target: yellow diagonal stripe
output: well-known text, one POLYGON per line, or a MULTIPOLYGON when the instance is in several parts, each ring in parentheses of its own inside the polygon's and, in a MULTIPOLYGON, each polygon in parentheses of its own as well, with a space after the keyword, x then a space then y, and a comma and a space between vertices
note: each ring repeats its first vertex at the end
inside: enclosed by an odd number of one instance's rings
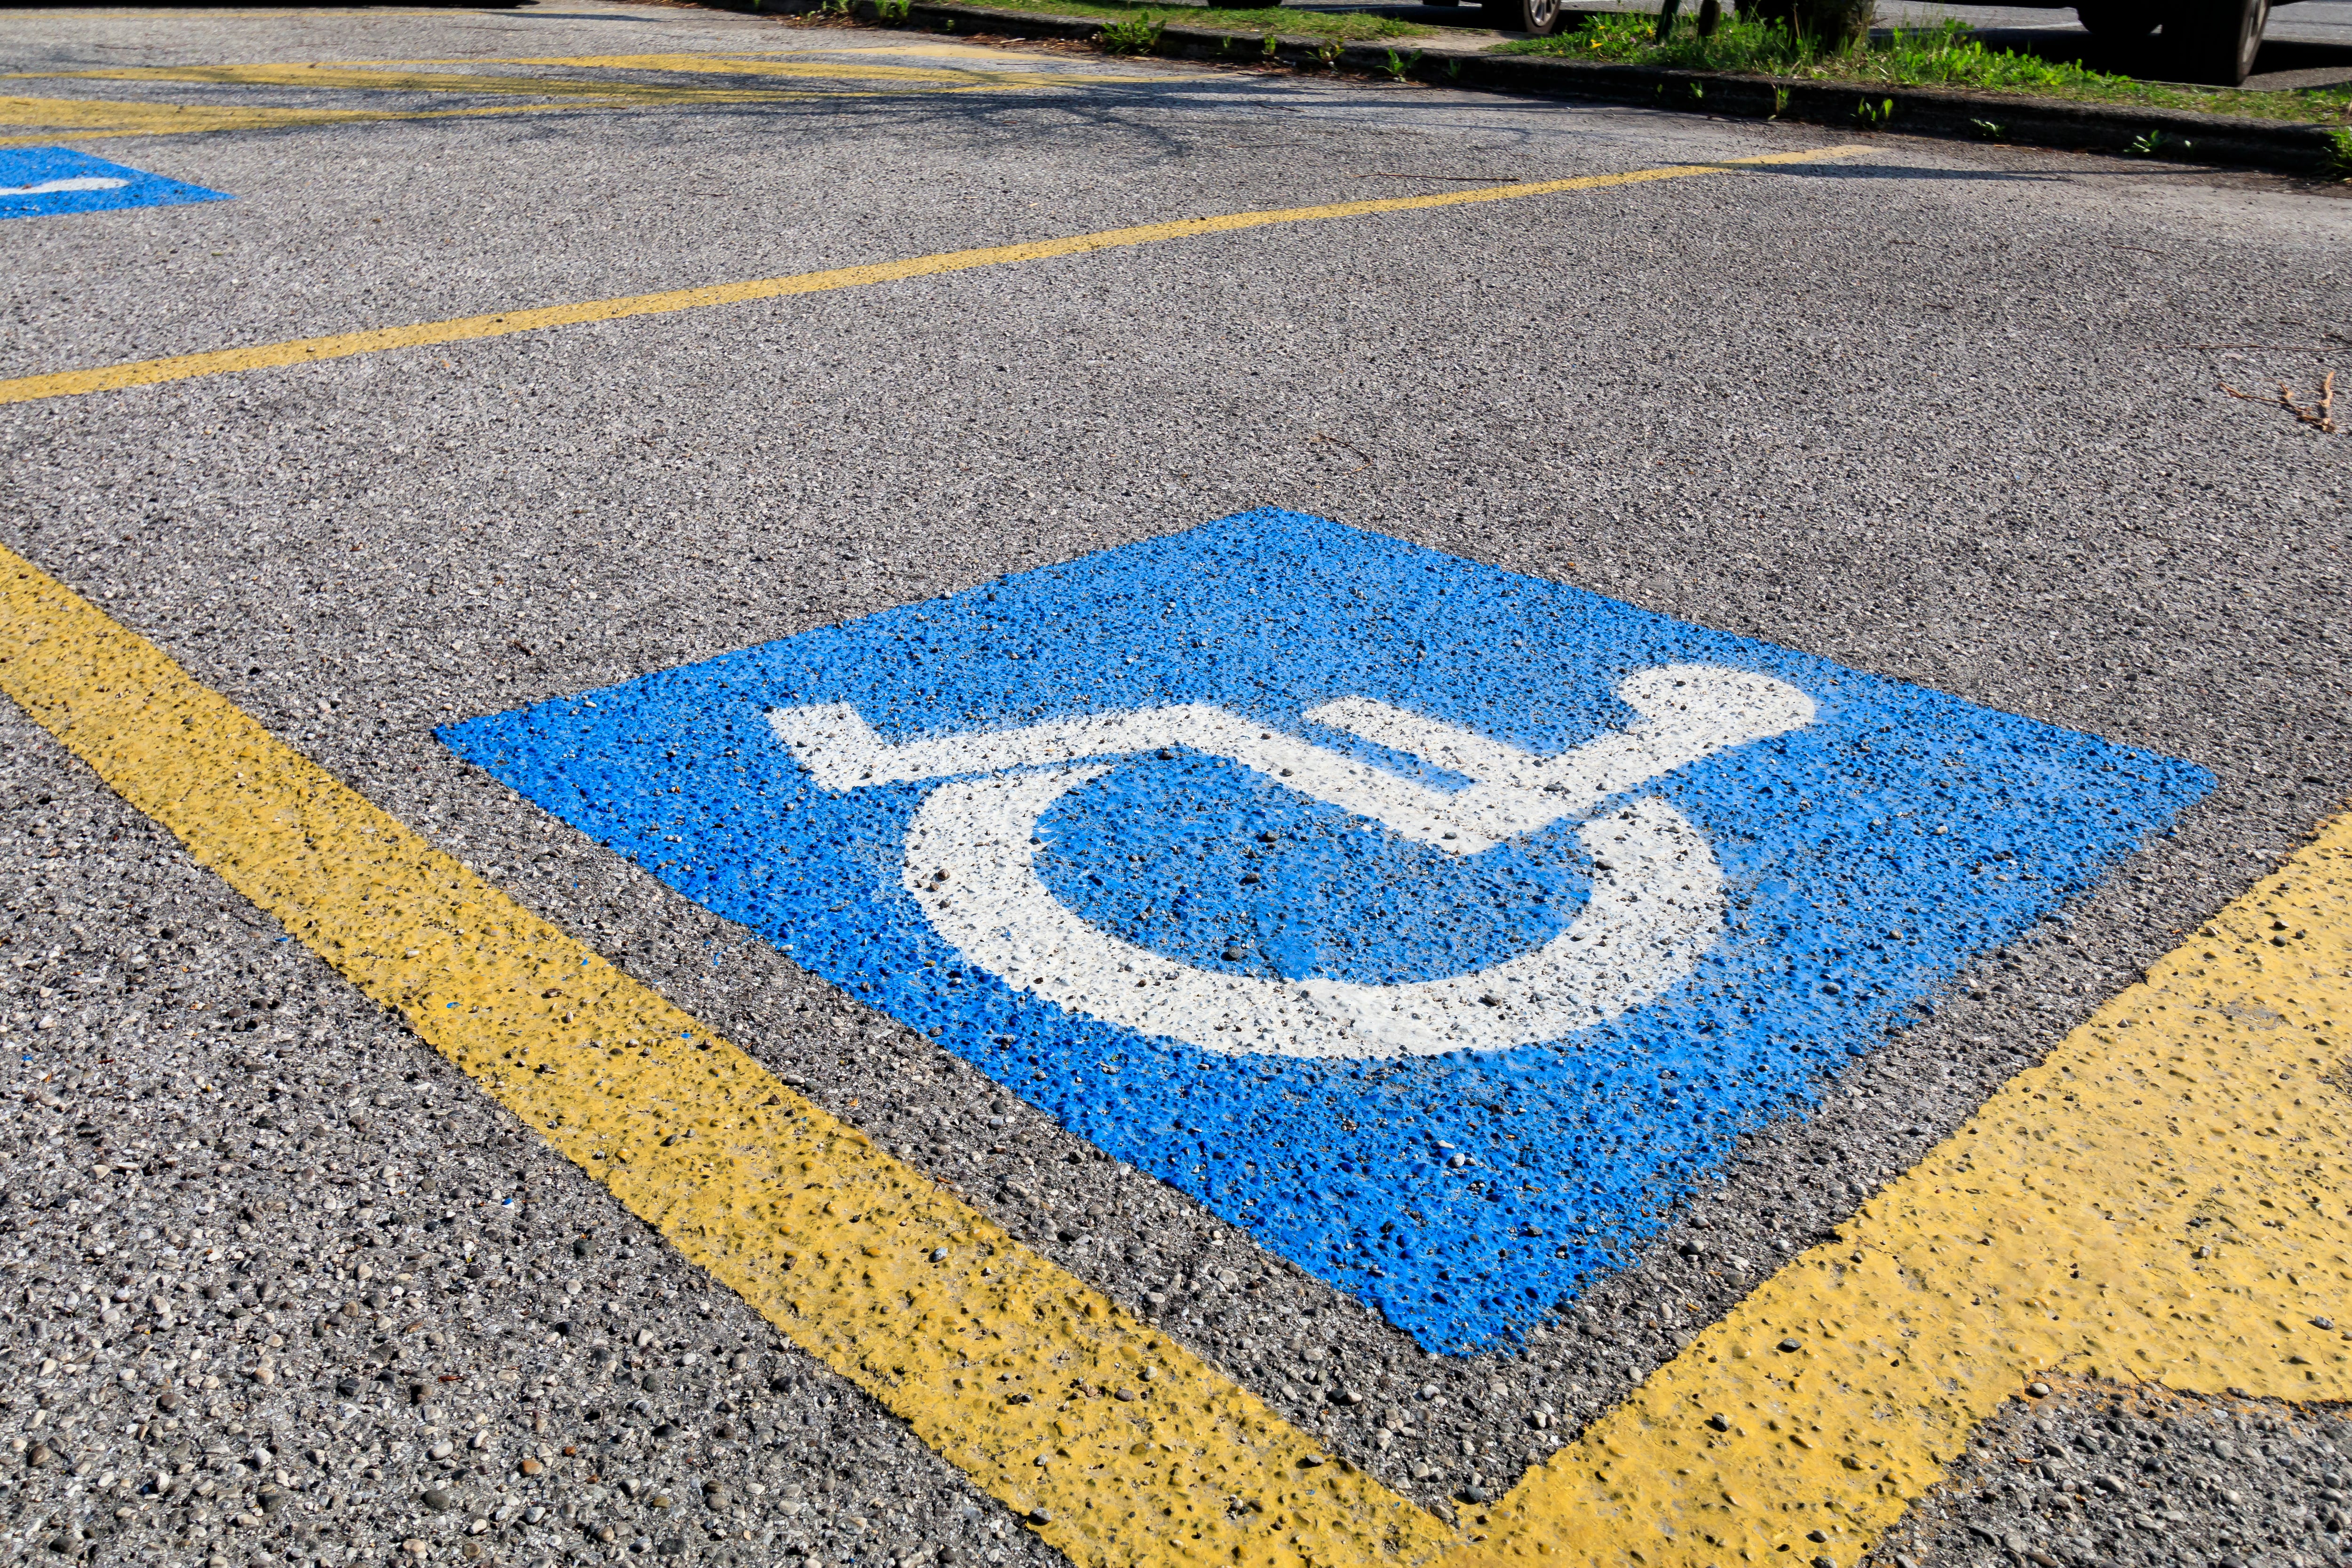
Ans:
POLYGON ((1970 1432, 2040 1370, 2295 1400, 2352 1400, 2352 817, 2336 819, 2310 845, 2066 1039, 2045 1064, 2014 1079, 1952 1138, 1878 1195, 1834 1240, 1802 1254, 1508 1497, 1462 1567, 1506 1560, 1673 1568, 1831 1559, 1844 1568, 1959 1454, 1970 1432))
POLYGON ((1427 1514, 1317 1447, 1248 1393, 778 1081, 753 1059, 444 855, 186 674, 161 650, 5 550, 0 550, 0 686, 113 788, 381 1005, 398 1008, 416 1033, 796 1342, 863 1388, 1078 1564, 1414 1564, 1432 1560, 1452 1538, 1427 1514))
MULTIPOLYGON (((62 130, 77 140, 250 130, 270 130, 365 122, 489 117, 593 110, 613 111, 817 101, 900 96, 882 89, 679 89, 614 82, 607 92, 535 102, 511 102, 452 109, 323 110, 247 105, 185 105, 163 102, 16 97, 0 98, 0 127, 47 128, 0 136, 0 146, 34 145, 51 141, 62 130)), ((1034 83, 1009 76, 1001 80, 970 80, 933 89, 940 94, 1021 90, 1034 83)))
POLYGON ((1621 174, 1180 220, 1034 242, 949 252, 885 263, 539 308, 181 355, 0 381, 0 404, 128 388, 237 372, 280 367, 398 349, 497 337, 551 328, 840 289, 987 267, 1023 263, 1274 226, 1458 206, 1724 174, 1738 169, 1818 162, 1860 153, 1867 147, 1848 145, 1701 164, 1677 165, 1621 174))
MULTIPOLYGON (((674 107, 677 100, 617 92, 606 98, 436 110, 327 110, 227 105, 184 105, 131 100, 70 100, 26 97, 0 98, 0 127, 28 127, 39 129, 0 137, 0 146, 38 144, 65 132, 77 141, 105 137, 182 134, 226 131, 265 130, 378 121, 488 117, 585 109, 627 110, 674 107)), ((844 95, 772 90, 697 98, 695 103, 802 101, 844 95)))
POLYGON ((1066 80, 1092 82, 1139 79, 1139 75, 1067 77, 1045 65, 1028 69, 976 71, 952 68, 833 63, 698 54, 669 53, 625 56, 577 56, 520 58, 511 63, 526 66, 639 70, 682 73, 891 79, 938 82, 1017 80, 1030 85, 1049 85, 1066 80))
MULTIPOLYGON (((292 63, 285 64, 109 68, 9 73, 16 79, 113 80, 301 88, 313 89, 535 95, 604 95, 636 89, 677 92, 679 89, 628 81, 549 78, 478 70, 465 72, 292 63)), ((475 62, 480 64, 814 79, 892 80, 948 84, 1013 79, 1034 85, 1074 79, 1090 81, 1135 79, 1097 77, 1070 78, 1046 70, 1021 72, 855 64, 836 66, 803 61, 776 61, 704 55, 665 55, 559 57, 475 62)))
POLYGON ((631 84, 624 81, 580 80, 484 72, 458 73, 406 69, 358 69, 342 67, 299 65, 124 67, 67 71, 12 73, 16 79, 79 79, 121 81, 151 81, 192 84, 296 87, 320 90, 363 90, 443 93, 517 94, 547 98, 625 92, 631 84))

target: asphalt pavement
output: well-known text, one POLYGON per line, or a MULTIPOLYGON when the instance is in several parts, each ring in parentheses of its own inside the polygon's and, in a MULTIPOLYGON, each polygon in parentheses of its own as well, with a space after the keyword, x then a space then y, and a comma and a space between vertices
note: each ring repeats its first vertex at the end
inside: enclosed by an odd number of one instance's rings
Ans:
MULTIPOLYGON (((2351 359, 2345 190, 2204 169, 856 30, 676 6, 572 0, 511 10, 0 12, 0 153, 51 146, 226 197, 0 220, 0 376, 16 378, 1166 224, 1790 154, 1734 172, 1295 221, 167 381, 0 405, 1 538, 362 795, 1122 1308, 1225 1373, 1323 1448, 1462 1529, 1780 1267, 1818 1241, 2343 808, 2352 771, 2345 543, 2352 446, 2297 415, 2351 359), (529 752, 562 726, 499 720, 785 639, 874 662, 806 702, 883 693, 899 637, 976 661, 953 721, 1013 679, 965 621, 1057 568, 1268 507, 1357 530, 1494 605, 1617 603, 1880 693, 1921 688, 1991 713, 1973 733, 2175 782, 2125 799, 2068 773, 2092 828, 1900 1008, 1722 1113, 1723 1134, 1591 1223, 1615 1239, 1508 1309, 1389 1297, 1246 1205, 1293 1201, 1241 1131, 1206 1134, 1201 1158, 1253 1198, 1157 1163, 1164 1124, 1123 1131, 949 1015, 867 1001, 894 971, 825 923, 777 927, 635 817, 596 816, 597 783, 529 752)), ((0 714, 9 1162, 0 1217, 5 1527, 16 1552, 110 1562, 952 1563, 1055 1561, 1043 1532, 696 1263, 13 707, 0 714)), ((2352 1436, 2330 1408, 2072 1378, 2008 1409, 1877 1551, 1902 1563, 2314 1564, 2351 1560, 2352 1436)), ((1130 610, 1164 584, 1123 554, 1088 599, 1024 598, 1001 620, 1045 658, 1116 673, 1130 610)), ((1074 818, 1044 875, 1072 901, 1159 850, 1074 818)), ((1286 563, 1244 580, 1270 606, 1354 547, 1301 523, 1258 521, 1286 563)), ((1234 925, 1160 942, 1254 975, 1234 925)), ((831 866, 785 817, 757 855, 831 866)), ((1802 1548, 1847 1568, 1864 1543, 1824 1537, 1802 1548)), ((674 710, 626 707, 621 747, 674 710)), ((752 809, 714 795, 689 837, 752 809)), ((1244 590, 1207 588, 1202 616, 1233 617, 1244 590)), ((1111 889, 1099 921, 1146 931, 1111 889)))

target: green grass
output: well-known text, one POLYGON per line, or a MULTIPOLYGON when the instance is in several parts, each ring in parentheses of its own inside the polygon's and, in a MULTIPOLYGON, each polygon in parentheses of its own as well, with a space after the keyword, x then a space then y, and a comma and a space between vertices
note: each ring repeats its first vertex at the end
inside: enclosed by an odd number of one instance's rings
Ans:
POLYGON ((1184 5, 1150 5, 1121 4, 1115 0, 973 0, 996 8, 1105 20, 1112 24, 1171 25, 1234 31, 1239 54, 1245 37, 1251 44, 1262 34, 1325 37, 1346 41, 1423 36, 1437 29, 1368 15, 1335 14, 1268 6, 1244 9, 1184 5))
POLYGON ((2020 53, 1989 50, 1958 22, 1880 39, 1849 51, 1824 51, 1815 40, 1796 37, 1779 26, 1726 16, 1714 36, 1701 40, 1687 16, 1663 45, 1654 40, 1655 17, 1620 14, 1590 17, 1578 30, 1551 37, 1507 42, 1494 51, 1894 87, 1961 88, 2200 111, 2250 118, 2352 124, 2352 88, 2262 93, 2154 83, 2020 53))

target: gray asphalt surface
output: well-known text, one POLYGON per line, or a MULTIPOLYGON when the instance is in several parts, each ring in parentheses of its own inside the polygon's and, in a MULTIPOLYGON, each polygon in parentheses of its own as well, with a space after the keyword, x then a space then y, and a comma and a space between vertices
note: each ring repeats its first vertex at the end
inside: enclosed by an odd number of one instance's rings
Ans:
MULTIPOLYGON (((2339 191, 2164 165, 1885 139, 1848 163, 1244 235, 0 410, 1 534, 371 797, 1186 1342, 1409 1496, 1469 1515, 1537 1461, 2342 807, 2352 769, 2344 546, 2352 447, 2217 386, 2313 388, 2347 353, 2347 205, 2339 191), (1654 1247, 1506 1356, 1436 1358, 1172 1191, 1098 1157, 976 1072, 451 760, 432 726, 666 668, 1266 503, 1316 513, 2205 764, 2221 787, 2043 935, 1985 958, 1926 1020, 1851 1069, 1815 1117, 1755 1136, 1654 1247)), ((9 710, 0 720, 10 1165, 0 1217, 3 1519, 15 1549, 131 1562, 480 1562, 1009 1563, 1050 1556, 996 1506, 628 1217, 9 710)), ((1447 189, 1458 176, 1555 177, 1828 144, 1820 130, 1006 50, 1003 65, 1118 79, 951 95, 846 79, 827 98, 67 142, 237 195, 236 202, 0 223, 0 375, 854 263, 1201 214, 1447 189)), ((1917 1562, 2315 1563, 2345 1556, 2343 1422, 2323 1413, 2069 1389, 2005 1424, 1885 1550, 1917 1562), (2129 1468, 2148 1498, 2110 1506, 2095 1478, 2129 1468)), ((8 68, 894 47, 938 42, 583 0, 559 12, 0 13, 8 68)), ((351 106, 349 93, 50 79, 22 91, 139 101, 351 106)))

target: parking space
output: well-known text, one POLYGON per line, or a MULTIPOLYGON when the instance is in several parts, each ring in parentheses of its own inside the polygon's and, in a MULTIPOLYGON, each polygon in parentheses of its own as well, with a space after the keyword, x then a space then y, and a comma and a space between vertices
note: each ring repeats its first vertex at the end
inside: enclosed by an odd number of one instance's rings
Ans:
POLYGON ((2220 1562, 2340 1553, 2341 1435, 2308 1407, 2346 1397, 2342 828, 2346 755, 2343 437, 2221 385, 2311 397, 2343 357, 2340 198, 2252 176, 587 2, 506 12, 12 13, 0 27, 11 186, 138 175, 204 199, 33 212, 0 226, 5 511, 9 999, 12 1453, 0 1505, 23 1545, 110 1561, 864 1563, 1827 1559, 2163 1561, 2180 1514, 2220 1562), (2155 1433, 2229 1429, 2122 1476, 2124 1404, 2155 1433), (2040 1456, 1998 1481, 1970 1440, 2040 1456))

